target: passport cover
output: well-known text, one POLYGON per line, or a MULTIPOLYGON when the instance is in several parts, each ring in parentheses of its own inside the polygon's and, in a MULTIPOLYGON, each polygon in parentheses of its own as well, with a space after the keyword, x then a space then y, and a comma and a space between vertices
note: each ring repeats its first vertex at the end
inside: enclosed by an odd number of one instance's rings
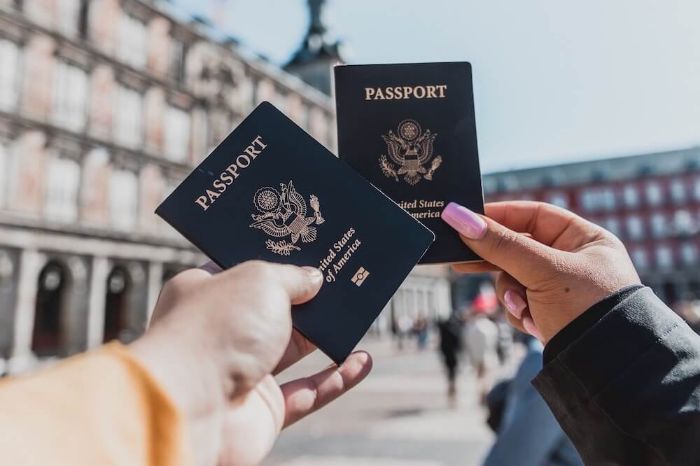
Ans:
POLYGON ((473 97, 471 64, 465 62, 362 65, 341 65, 334 67, 339 156, 362 175, 435 233, 436 239, 420 263, 440 263, 473 261, 481 259, 465 246, 456 232, 440 219, 440 212, 451 200, 483 214, 483 196, 478 154, 473 97))
POLYGON ((434 235, 269 103, 263 101, 169 196, 155 211, 221 267, 228 268, 245 261, 254 259, 318 267, 324 275, 324 283, 318 295, 310 302, 294 307, 292 314, 294 326, 339 365, 346 358, 434 239, 434 235))

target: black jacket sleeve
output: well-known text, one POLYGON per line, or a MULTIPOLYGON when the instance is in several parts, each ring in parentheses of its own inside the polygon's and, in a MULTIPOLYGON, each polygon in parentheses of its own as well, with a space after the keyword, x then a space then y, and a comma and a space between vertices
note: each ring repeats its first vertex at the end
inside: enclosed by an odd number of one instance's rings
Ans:
POLYGON ((623 290, 595 306, 598 319, 588 319, 590 326, 581 332, 580 324, 576 333, 568 332, 573 338, 564 346, 559 338, 557 352, 551 353, 543 369, 533 382, 576 447, 586 465, 700 465, 700 339, 685 322, 658 299, 648 287, 623 290))

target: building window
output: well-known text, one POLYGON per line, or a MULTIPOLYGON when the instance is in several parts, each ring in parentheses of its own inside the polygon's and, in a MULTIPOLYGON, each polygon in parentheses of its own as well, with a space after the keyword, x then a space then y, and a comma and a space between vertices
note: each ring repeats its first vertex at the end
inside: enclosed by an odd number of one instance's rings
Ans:
POLYGON ((635 240, 639 240, 644 238, 644 226, 642 221, 640 217, 636 216, 631 216, 627 218, 627 229, 628 235, 631 239, 635 240))
POLYGON ((613 217, 608 217, 604 222, 603 224, 604 228, 605 228, 616 236, 620 237, 621 233, 620 223, 618 219, 613 217))
POLYGON ((648 204, 652 206, 656 206, 660 205, 663 201, 663 195, 661 187, 657 182, 649 182, 646 186, 646 199, 648 204))
POLYGON ((685 202, 687 198, 686 191, 686 186, 683 180, 679 179, 674 179, 670 186, 670 192, 672 200, 677 204, 681 204, 685 202))
POLYGON ((171 55, 169 72, 171 77, 176 83, 181 84, 185 81, 185 69, 186 47, 185 43, 177 39, 173 39, 171 45, 171 55))
POLYGON ((646 251, 640 248, 632 250, 631 255, 632 260, 635 266, 639 269, 644 269, 648 267, 648 257, 646 251))
POLYGON ((682 209, 675 212, 673 221, 673 225, 675 232, 679 235, 692 235, 695 231, 695 223, 692 216, 690 211, 682 209))
POLYGON ((137 68, 145 68, 147 61, 147 32, 145 24, 132 16, 125 14, 121 16, 119 27, 118 57, 123 61, 137 68))
POLYGON ((172 107, 168 107, 165 116, 165 154, 170 159, 179 162, 185 162, 189 153, 189 147, 191 127, 189 113, 177 108, 172 107))
POLYGON ((20 84, 19 80, 20 74, 20 51, 17 45, 13 42, 6 40, 0 40, 0 110, 14 110, 18 104, 19 90, 20 84))
POLYGON ((696 244, 690 243, 684 243, 681 247, 681 259, 685 265, 695 265, 698 260, 698 248, 696 244))
POLYGON ((666 219, 664 215, 660 213, 656 213, 652 215, 650 220, 651 224, 651 230, 652 234, 655 238, 659 238, 665 236, 667 232, 667 228, 666 219))
POLYGON ((567 209, 569 208, 568 196, 563 192, 555 192, 548 194, 546 198, 546 202, 567 209))
POLYGON ((614 190, 608 188, 605 189, 601 190, 601 201, 604 209, 610 211, 614 210, 616 207, 616 198, 614 190))
POLYGON ((616 203, 615 194, 613 190, 609 188, 592 188, 583 191, 581 201, 583 208, 588 211, 607 210, 614 210, 616 203))
POLYGON ((70 36, 75 36, 78 30, 81 6, 82 0, 62 0, 56 3, 57 13, 57 19, 56 19, 58 30, 64 34, 70 36))
POLYGON ((137 176, 132 172, 124 170, 115 170, 112 174, 110 182, 109 196, 110 200, 110 215, 111 223, 117 228, 125 230, 133 229, 136 225, 138 210, 138 199, 139 193, 137 176))
POLYGON ((143 97, 135 90, 123 87, 119 87, 117 91, 117 97, 116 101, 117 105, 116 112, 114 116, 115 120, 114 137, 117 142, 131 148, 137 147, 142 141, 143 126, 142 122, 143 108, 143 97))
POLYGON ((627 185, 624 189, 623 194, 624 202, 626 207, 631 208, 636 208, 639 204, 639 193, 637 187, 634 185, 627 185))
POLYGON ((700 177, 696 177, 695 179, 694 186, 694 196, 696 200, 700 201, 700 177))
POLYGON ((51 156, 48 163, 44 208, 45 215, 49 219, 64 222, 75 222, 78 218, 78 190, 80 183, 80 167, 78 163, 69 159, 51 156))
POLYGON ((85 71, 78 67, 59 61, 56 66, 56 75, 54 80, 53 107, 52 113, 54 122, 58 125, 74 131, 79 131, 84 128, 87 118, 88 79, 85 71))
POLYGON ((661 268, 671 268, 673 265, 673 256, 672 251, 670 247, 665 245, 657 247, 656 254, 656 259, 657 265, 661 268))

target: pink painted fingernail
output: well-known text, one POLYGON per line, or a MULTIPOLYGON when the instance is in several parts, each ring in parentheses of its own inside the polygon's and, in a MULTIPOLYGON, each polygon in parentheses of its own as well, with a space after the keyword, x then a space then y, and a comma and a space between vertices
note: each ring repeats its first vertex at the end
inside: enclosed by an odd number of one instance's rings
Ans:
POLYGON ((507 290, 504 294, 504 303, 507 309, 512 315, 518 319, 522 318, 522 314, 527 305, 524 299, 516 292, 512 290, 507 290))
POLYGON ((528 333, 536 338, 542 342, 544 342, 544 338, 539 330, 536 326, 532 318, 528 314, 528 316, 523 317, 522 322, 525 329, 528 333))
POLYGON ((482 217, 465 207, 451 201, 441 214, 441 218, 453 228, 462 235, 470 239, 481 239, 486 232, 487 225, 482 217))

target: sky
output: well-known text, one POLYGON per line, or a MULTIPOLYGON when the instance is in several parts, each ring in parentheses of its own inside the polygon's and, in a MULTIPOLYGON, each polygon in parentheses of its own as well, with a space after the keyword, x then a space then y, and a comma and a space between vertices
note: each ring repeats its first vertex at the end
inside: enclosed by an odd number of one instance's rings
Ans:
MULTIPOLYGON (((477 127, 481 162, 484 172, 689 147, 700 143, 700 0, 327 0, 326 16, 331 38, 341 39, 346 46, 345 56, 348 63, 422 62, 427 61, 469 61, 473 65, 477 127)), ((181 8, 210 18, 222 31, 237 37, 249 47, 281 65, 299 45, 308 24, 305 0, 176 0, 181 8)))

